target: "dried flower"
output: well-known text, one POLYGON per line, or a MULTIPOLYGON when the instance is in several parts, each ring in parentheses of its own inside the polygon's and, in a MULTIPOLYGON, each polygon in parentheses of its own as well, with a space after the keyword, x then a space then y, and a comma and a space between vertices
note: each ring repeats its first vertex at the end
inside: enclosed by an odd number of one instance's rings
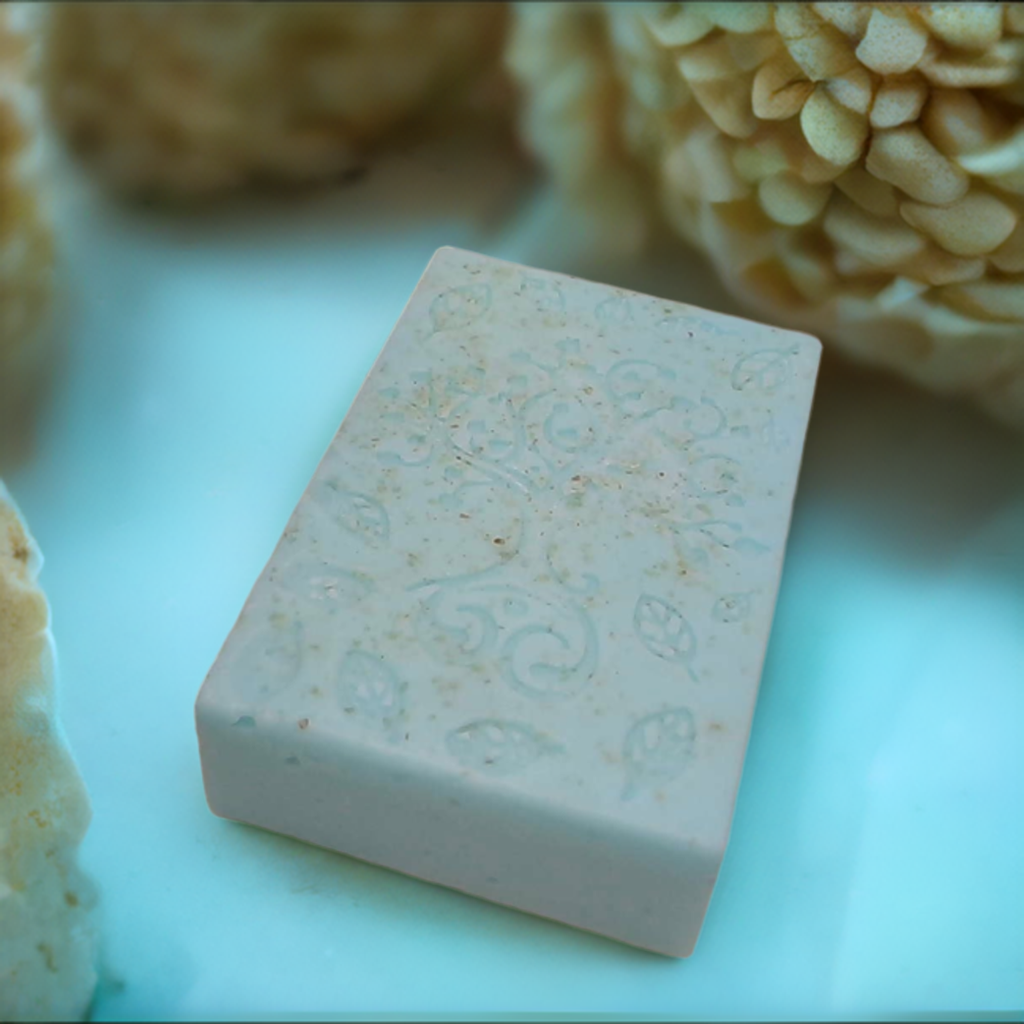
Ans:
POLYGON ((90 819, 89 801, 59 724, 55 709, 53 644, 49 631, 47 602, 36 581, 42 558, 4 487, 0 486, 0 688, 0 876, 0 1021, 73 1020, 85 1017, 96 983, 97 932, 90 911, 95 899, 93 884, 79 871, 76 854, 90 819))
POLYGON ((729 3, 519 5, 508 63, 525 88, 524 134, 566 191, 595 210, 611 202, 648 223, 662 221, 708 254, 729 289, 769 319, 823 336, 857 358, 892 369, 940 393, 969 395, 1003 421, 1024 425, 1024 8, 1016 4, 729 3))

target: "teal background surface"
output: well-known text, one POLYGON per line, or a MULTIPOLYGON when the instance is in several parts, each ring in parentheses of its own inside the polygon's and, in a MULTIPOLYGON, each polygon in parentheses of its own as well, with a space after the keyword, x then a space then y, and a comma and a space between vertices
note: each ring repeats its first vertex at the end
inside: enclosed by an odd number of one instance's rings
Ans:
POLYGON ((192 714, 194 696, 287 518, 435 248, 449 244, 723 310, 735 309, 698 259, 677 249, 637 259, 601 258, 593 238, 512 155, 485 142, 429 144, 384 159, 356 184, 292 198, 250 199, 188 215, 120 206, 64 167, 57 211, 65 248, 67 349, 42 417, 35 457, 7 479, 47 558, 42 579, 52 603, 65 725, 95 803, 82 860, 100 885, 105 968, 95 1020, 568 1014, 713 1019, 818 1019, 994 1012, 1019 1020, 1024 1002, 1024 441, 973 413, 864 371, 826 362, 815 405, 776 619, 729 850, 695 956, 676 963, 211 816, 204 802, 192 714))

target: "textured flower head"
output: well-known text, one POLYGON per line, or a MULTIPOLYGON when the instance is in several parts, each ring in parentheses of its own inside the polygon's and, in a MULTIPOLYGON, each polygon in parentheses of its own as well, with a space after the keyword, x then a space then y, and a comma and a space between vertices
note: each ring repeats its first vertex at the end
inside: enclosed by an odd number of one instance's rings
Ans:
POLYGON ((583 198, 607 194, 609 179, 642 181, 634 192, 657 197, 652 211, 709 254, 730 289, 778 322, 819 332, 856 356, 889 366, 940 391, 971 393, 1002 418, 1024 423, 1024 8, 1011 4, 677 3, 570 7, 540 15, 522 7, 510 62, 527 87, 526 133, 566 186, 583 198), (591 126, 587 154, 564 152, 581 133, 581 117, 591 126), (565 142, 556 126, 577 121, 565 142))

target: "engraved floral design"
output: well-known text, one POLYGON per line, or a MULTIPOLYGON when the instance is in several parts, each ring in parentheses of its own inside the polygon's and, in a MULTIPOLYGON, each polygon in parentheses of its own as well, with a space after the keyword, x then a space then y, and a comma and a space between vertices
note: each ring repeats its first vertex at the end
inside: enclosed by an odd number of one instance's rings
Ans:
POLYGON ((524 723, 493 718, 487 718, 471 722, 450 731, 445 740, 447 750, 462 766, 495 776, 505 776, 521 772, 543 756, 561 752, 564 747, 544 736, 531 726, 524 723))
POLYGON ((344 713, 353 715, 383 728, 391 740, 397 740, 399 722, 404 714, 406 686, 383 657, 353 648, 347 652, 341 662, 337 676, 337 695, 344 713))
POLYGON ((439 661, 473 665, 489 661, 499 666, 501 678, 514 690, 532 698, 559 700, 574 696, 588 683, 597 666, 598 638, 589 614, 574 601, 557 593, 543 594, 510 585, 483 582, 475 576, 465 580, 432 581, 421 588, 433 591, 422 600, 417 626, 421 642, 439 661))
POLYGON ((790 359, 797 354, 796 348, 784 349, 767 349, 748 354, 737 360, 730 376, 731 385, 736 391, 751 390, 760 390, 766 392, 773 392, 783 383, 790 372, 790 359))
POLYGON ((316 504, 336 523, 348 532, 371 542, 385 542, 389 539, 390 527, 387 511, 381 503, 369 495, 345 489, 337 479, 329 478, 314 484, 313 497, 316 504))
POLYGON ((313 559, 302 559, 288 565, 282 581, 282 587, 297 596, 328 605, 352 605, 372 593, 375 587, 372 577, 360 572, 344 569, 333 564, 313 559))
POLYGON ((369 496, 352 492, 338 491, 337 496, 337 517, 342 526, 350 532, 363 535, 371 538, 387 541, 389 533, 389 522, 386 510, 379 502, 369 496))
MULTIPOLYGON (((698 571, 714 557, 749 556, 766 550, 731 513, 744 507, 743 466, 729 453, 731 438, 750 435, 750 427, 731 428, 724 408, 674 369, 646 359, 622 359, 602 369, 589 359, 579 338, 565 336, 546 349, 524 348, 506 356, 520 371, 470 363, 439 374, 416 368, 395 375, 376 393, 385 426, 376 457, 381 464, 413 467, 440 464, 446 489, 437 500, 442 509, 471 519, 477 496, 500 491, 502 506, 515 510, 514 527, 497 535, 478 570, 454 578, 424 580, 409 589, 421 592, 416 635, 439 662, 493 666, 495 675, 519 693, 539 699, 566 699, 580 693, 597 668, 597 634, 586 605, 600 590, 600 580, 566 560, 550 531, 572 528, 572 509, 583 506, 594 485, 623 496, 614 500, 658 520, 658 534, 673 546, 680 561, 698 571), (634 436, 645 446, 650 435, 688 459, 683 464, 684 502, 644 479, 632 447, 634 436), (527 590, 508 583, 507 571, 513 563, 548 567, 548 580, 527 590), (534 523, 545 522, 546 536, 534 523)), ((692 677, 697 642, 690 624, 668 604, 646 594, 637 605, 634 624, 641 641, 654 656, 683 665, 692 677)), ((431 303, 434 330, 476 325, 472 330, 487 332, 480 319, 495 297, 480 284, 442 291, 431 303)), ((564 311, 566 298, 558 283, 523 274, 513 293, 548 311, 564 311)), ((612 294, 592 310, 597 323, 607 330, 629 324, 631 330, 644 330, 631 298, 612 294)), ((774 364, 761 360, 737 371, 740 383, 757 380, 771 386, 774 364)))
POLYGON ((675 779, 685 771, 693 759, 696 736, 696 726, 693 714, 687 707, 675 707, 643 717, 630 728, 626 735, 623 746, 623 758, 626 774, 626 783, 621 797, 625 800, 632 799, 642 791, 656 788, 675 779))
MULTIPOLYGON (((730 505, 739 505, 738 480, 742 468, 724 449, 733 433, 749 435, 749 428, 729 428, 724 409, 706 394, 689 395, 690 386, 672 369, 644 359, 623 359, 602 372, 584 356, 579 338, 565 337, 555 344, 549 356, 523 349, 510 355, 523 366, 523 374, 503 376, 499 386, 489 386, 486 370, 480 365, 459 373, 459 380, 436 378, 425 372, 410 373, 400 385, 384 388, 378 393, 385 405, 384 419, 394 427, 377 452, 380 463, 423 466, 439 458, 451 461, 446 473, 459 481, 450 499, 453 504, 470 488, 499 485, 507 490, 511 500, 543 497, 555 506, 561 503, 564 484, 590 466, 604 463, 610 472, 617 472, 611 453, 636 430, 650 432, 675 451, 696 453, 694 481, 730 505)), ((727 519, 722 531, 712 529, 719 521, 705 512, 702 518, 676 518, 680 540, 698 547, 735 547, 729 533, 742 533, 742 524, 727 519)), ((616 324, 632 314, 628 299, 613 296, 599 305, 602 321, 616 324)), ((769 373, 768 369, 755 363, 750 372, 769 373)), ((737 379, 746 382, 745 370, 737 379)))
POLYGON ((675 607, 660 598, 644 593, 637 601, 634 612, 633 623, 636 634, 648 651, 663 660, 683 665, 691 678, 697 679, 691 664, 697 652, 697 639, 689 622, 675 607))

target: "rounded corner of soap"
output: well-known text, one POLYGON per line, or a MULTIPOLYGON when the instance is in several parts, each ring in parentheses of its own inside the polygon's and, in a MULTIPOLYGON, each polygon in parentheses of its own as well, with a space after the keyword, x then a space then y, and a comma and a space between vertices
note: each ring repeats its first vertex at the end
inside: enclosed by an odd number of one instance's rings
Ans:
POLYGON ((444 245, 437 248, 431 257, 430 264, 437 262, 446 261, 459 258, 467 255, 466 251, 451 245, 444 245))
POLYGON ((223 717, 224 713, 211 684, 211 680, 208 676, 200 688, 193 704, 193 713, 196 730, 200 737, 206 731, 216 726, 223 717))
POLYGON ((804 332, 800 332, 800 336, 810 351, 814 354, 816 358, 820 358, 824 349, 823 341, 815 335, 804 332))
POLYGON ((791 335, 793 342, 793 351, 817 365, 822 358, 824 347, 822 340, 817 336, 805 331, 793 331, 791 335))

